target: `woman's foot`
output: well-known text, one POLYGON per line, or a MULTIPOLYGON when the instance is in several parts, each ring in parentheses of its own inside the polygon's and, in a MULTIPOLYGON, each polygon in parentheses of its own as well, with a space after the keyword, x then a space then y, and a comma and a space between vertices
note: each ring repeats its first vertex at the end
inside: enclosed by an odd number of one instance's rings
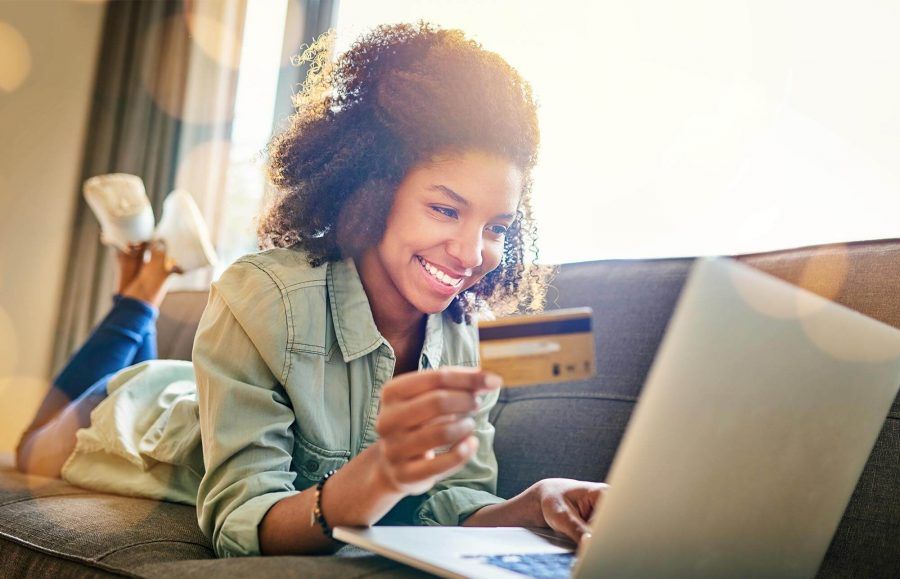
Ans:
POLYGON ((146 194, 143 182, 139 177, 129 174, 116 173, 96 176, 84 181, 83 190, 85 199, 101 226, 101 242, 125 252, 131 244, 147 242, 151 239, 154 228, 154 218, 150 202, 146 194))
POLYGON ((163 206, 162 217, 154 233, 154 239, 164 242, 169 258, 184 272, 190 271, 204 267, 216 265, 217 257, 204 218, 190 194, 184 190, 176 189, 167 196, 163 206))
POLYGON ((124 297, 140 300, 149 304, 158 309, 162 302, 167 291, 166 287, 169 276, 174 273, 181 273, 180 269, 172 266, 171 259, 167 256, 164 245, 160 243, 154 243, 149 246, 150 258, 142 266, 136 276, 124 289, 121 293, 124 297))
POLYGON ((117 250, 116 255, 118 264, 117 287, 117 293, 122 294, 125 290, 137 276, 144 262, 145 253, 148 247, 148 243, 130 244, 126 250, 117 250))

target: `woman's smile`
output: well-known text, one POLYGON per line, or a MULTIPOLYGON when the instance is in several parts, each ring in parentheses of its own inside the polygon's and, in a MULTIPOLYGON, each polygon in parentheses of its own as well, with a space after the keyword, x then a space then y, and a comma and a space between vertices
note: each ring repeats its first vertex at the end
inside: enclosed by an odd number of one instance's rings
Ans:
POLYGON ((454 277, 447 273, 445 268, 441 268, 417 254, 416 259, 419 265, 418 269, 422 272, 427 284, 437 293, 443 296, 453 296, 461 289, 464 281, 469 276, 454 277))

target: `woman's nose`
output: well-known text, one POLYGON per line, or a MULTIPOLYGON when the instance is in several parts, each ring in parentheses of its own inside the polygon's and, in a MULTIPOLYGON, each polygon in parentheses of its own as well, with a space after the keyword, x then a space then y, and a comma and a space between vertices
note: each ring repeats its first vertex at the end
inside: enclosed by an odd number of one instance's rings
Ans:
POLYGON ((480 235, 476 236, 468 235, 457 237, 449 241, 447 245, 447 252, 452 258, 456 259, 460 268, 467 269, 473 269, 477 268, 482 264, 483 258, 483 241, 480 235))

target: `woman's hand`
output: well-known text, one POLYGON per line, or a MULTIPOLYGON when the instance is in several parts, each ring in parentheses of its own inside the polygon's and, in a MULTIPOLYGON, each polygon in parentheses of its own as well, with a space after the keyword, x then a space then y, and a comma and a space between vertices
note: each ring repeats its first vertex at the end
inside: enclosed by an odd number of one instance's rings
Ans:
POLYGON ((546 525, 552 529, 565 535, 577 543, 586 535, 590 535, 589 521, 608 486, 603 483, 599 483, 560 478, 539 480, 529 491, 534 492, 546 525))
POLYGON ((375 428, 381 439, 376 443, 380 448, 379 470, 384 481, 392 491, 408 495, 422 494, 436 483, 462 468, 474 455, 478 448, 478 439, 472 435, 476 424, 471 416, 478 406, 476 395, 499 387, 503 384, 499 376, 472 368, 445 367, 437 370, 403 374, 387 382, 382 390, 381 407, 375 428), (446 452, 438 453, 437 449, 447 448, 446 452))
POLYGON ((589 521, 608 486, 603 483, 599 483, 560 478, 552 478, 539 481, 518 495, 502 503, 482 507, 464 521, 463 526, 481 526, 502 527, 506 526, 527 527, 549 527, 578 543, 589 534, 589 521))

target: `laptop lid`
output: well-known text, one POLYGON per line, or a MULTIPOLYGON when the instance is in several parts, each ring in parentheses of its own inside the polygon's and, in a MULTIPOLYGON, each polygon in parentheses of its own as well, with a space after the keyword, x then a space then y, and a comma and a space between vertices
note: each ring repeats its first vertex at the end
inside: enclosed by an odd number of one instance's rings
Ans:
POLYGON ((730 259, 698 259, 685 287, 607 479, 611 486, 593 520, 593 539, 580 552, 577 576, 659 577, 812 577, 818 569, 900 385, 900 331, 730 259))

